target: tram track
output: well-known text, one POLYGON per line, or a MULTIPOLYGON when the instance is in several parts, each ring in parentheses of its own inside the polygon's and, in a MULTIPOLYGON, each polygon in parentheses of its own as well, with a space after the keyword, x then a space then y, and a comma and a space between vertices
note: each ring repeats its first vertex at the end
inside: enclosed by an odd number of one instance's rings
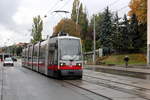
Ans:
POLYGON ((96 77, 88 75, 84 75, 83 81, 85 81, 99 86, 103 86, 104 87, 113 89, 119 91, 126 93, 133 94, 133 95, 137 95, 139 97, 143 98, 147 100, 150 100, 150 96, 148 97, 147 98, 147 94, 142 93, 141 91, 146 91, 150 93, 150 89, 148 89, 136 86, 129 84, 118 82, 106 79, 96 77))
POLYGON ((63 82, 64 82, 70 85, 74 86, 78 88, 89 92, 102 97, 106 98, 108 100, 113 100, 113 99, 108 97, 95 92, 93 92, 93 91, 82 87, 78 85, 76 85, 68 81, 64 80, 63 82))
POLYGON ((150 89, 149 89, 142 87, 133 85, 126 83, 124 83, 116 81, 110 80, 103 78, 96 77, 89 75, 84 74, 83 77, 83 79, 81 80, 63 80, 63 82, 64 82, 71 85, 76 87, 90 92, 103 97, 107 98, 109 100, 114 100, 114 99, 108 96, 106 96, 100 93, 95 92, 92 90, 88 89, 84 87, 81 86, 82 82, 86 82, 92 84, 102 87, 108 88, 114 90, 133 95, 137 96, 139 98, 146 100, 150 100, 150 95, 145 93, 150 93, 150 89))
POLYGON ((84 75, 84 76, 93 78, 103 80, 109 82, 118 83, 116 84, 121 84, 133 87, 138 88, 140 90, 149 90, 150 92, 150 89, 149 89, 142 87, 129 84, 121 82, 114 81, 102 78, 92 76, 88 75, 84 75))
POLYGON ((138 98, 142 98, 138 100, 150 100, 147 96, 146 98, 145 95, 142 95, 138 93, 134 93, 134 92, 127 89, 122 88, 109 85, 109 84, 102 83, 100 84, 95 83, 88 80, 85 80, 84 78, 81 80, 76 80, 70 81, 72 80, 68 80, 62 81, 68 84, 76 87, 90 92, 103 97, 107 98, 109 100, 115 100, 113 96, 112 98, 110 94, 110 96, 106 94, 107 95, 103 95, 103 93, 99 92, 100 93, 95 92, 92 90, 88 89, 84 87, 82 87, 82 85, 77 84, 81 82, 86 82, 92 84, 102 87, 108 88, 116 91, 121 92, 127 94, 125 93, 136 96, 138 98))

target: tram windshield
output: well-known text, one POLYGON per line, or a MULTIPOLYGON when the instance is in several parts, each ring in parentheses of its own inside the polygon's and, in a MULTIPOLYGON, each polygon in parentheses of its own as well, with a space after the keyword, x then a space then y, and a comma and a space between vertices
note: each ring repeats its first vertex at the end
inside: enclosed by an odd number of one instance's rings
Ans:
POLYGON ((76 39, 61 39, 60 42, 60 59, 63 60, 80 60, 81 58, 81 51, 80 40, 76 39))

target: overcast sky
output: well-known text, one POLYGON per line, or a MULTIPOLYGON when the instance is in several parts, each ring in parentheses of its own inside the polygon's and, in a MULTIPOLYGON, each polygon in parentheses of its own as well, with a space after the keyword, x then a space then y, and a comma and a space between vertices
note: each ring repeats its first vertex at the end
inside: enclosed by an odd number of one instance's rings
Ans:
MULTIPOLYGON (((46 35, 52 35, 53 29, 54 26, 59 22, 61 18, 70 16, 70 14, 64 15, 65 14, 60 14, 52 13, 53 11, 58 10, 66 10, 70 12, 71 13, 73 0, 0 0, 0 46, 9 45, 20 42, 29 42, 31 38, 32 20, 33 17, 39 15, 41 15, 43 19, 44 23, 44 29, 42 33, 42 35, 45 39, 46 35), (44 15, 47 15, 46 19, 45 17, 44 19, 44 15)), ((119 11, 118 13, 121 18, 124 14, 127 14, 129 10, 128 5, 130 1, 131 0, 80 0, 86 8, 88 13, 88 15, 89 19, 91 15, 96 13, 101 12, 108 6, 109 6, 111 11, 116 12, 114 11, 119 11)))

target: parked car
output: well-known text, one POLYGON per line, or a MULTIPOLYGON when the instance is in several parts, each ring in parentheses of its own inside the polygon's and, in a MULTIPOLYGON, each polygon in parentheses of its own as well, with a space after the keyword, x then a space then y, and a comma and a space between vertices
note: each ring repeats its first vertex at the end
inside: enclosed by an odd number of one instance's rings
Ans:
POLYGON ((13 57, 12 56, 12 59, 15 63, 17 60, 17 58, 13 57))
POLYGON ((3 66, 14 66, 14 62, 13 62, 12 58, 8 57, 10 58, 5 58, 4 63, 3 61, 3 66))

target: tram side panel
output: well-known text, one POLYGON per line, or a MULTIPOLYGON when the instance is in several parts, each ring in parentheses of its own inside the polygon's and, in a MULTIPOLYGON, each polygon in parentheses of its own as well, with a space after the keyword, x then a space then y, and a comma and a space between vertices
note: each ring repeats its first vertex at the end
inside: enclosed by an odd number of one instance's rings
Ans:
POLYGON ((26 48, 25 51, 25 65, 23 66, 27 67, 28 65, 28 48, 26 48))
POLYGON ((22 52, 22 65, 24 68, 25 64, 25 47, 22 52))
POLYGON ((49 45, 49 49, 48 62, 48 75, 51 76, 55 77, 59 77, 58 66, 58 51, 57 53, 58 49, 57 51, 58 48, 55 46, 58 45, 54 42, 55 43, 50 43, 49 45))
POLYGON ((39 52, 38 48, 39 44, 35 44, 37 45, 34 45, 33 56, 33 60, 32 65, 33 63, 32 67, 33 65, 33 70, 38 71, 37 69, 38 65, 38 50, 39 52))
POLYGON ((40 50, 39 61, 39 72, 44 74, 45 72, 45 62, 46 58, 45 60, 46 56, 46 51, 45 53, 46 48, 46 44, 42 44, 41 42, 40 50))
POLYGON ((34 46, 30 45, 28 51, 29 49, 28 53, 29 52, 28 65, 29 68, 32 69, 32 57, 33 47, 34 46))

